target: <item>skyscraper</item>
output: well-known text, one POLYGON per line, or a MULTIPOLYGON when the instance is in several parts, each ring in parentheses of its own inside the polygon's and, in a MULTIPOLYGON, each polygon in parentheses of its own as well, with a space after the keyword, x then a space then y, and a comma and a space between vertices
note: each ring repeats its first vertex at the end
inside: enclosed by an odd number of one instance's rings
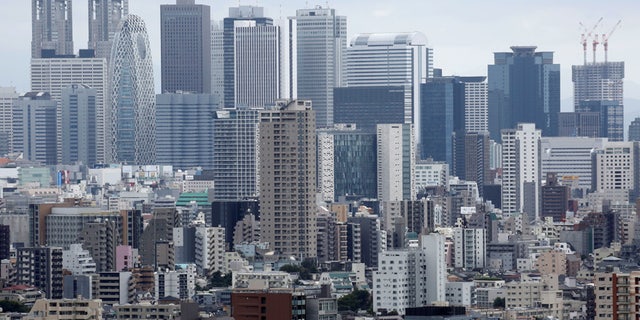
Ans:
POLYGON ((222 82, 223 101, 225 107, 243 106, 256 107, 262 107, 266 104, 272 104, 280 95, 280 28, 273 25, 273 19, 265 16, 263 7, 250 6, 229 7, 229 16, 223 19, 223 31, 214 31, 214 37, 218 47, 212 48, 216 55, 222 54, 222 59, 215 59, 213 69, 223 71, 213 80, 216 84, 216 91, 220 90, 218 82, 222 82), (219 38, 220 32, 222 37, 221 42, 219 38))
POLYGON ((278 110, 266 110, 260 113, 260 194, 261 240, 270 243, 270 250, 285 256, 292 256, 302 259, 315 257, 317 253, 316 210, 316 145, 315 118, 310 101, 297 100, 283 103, 278 110))
POLYGON ((193 93, 211 93, 211 28, 210 9, 208 5, 195 4, 195 0, 176 0, 176 5, 161 5, 161 61, 162 93, 174 93, 178 91, 185 91, 193 93))
POLYGON ((640 117, 637 117, 630 123, 628 131, 628 141, 640 141, 640 117))
POLYGON ((445 161, 451 167, 453 167, 453 141, 454 133, 464 136, 465 128, 465 85, 456 77, 437 77, 429 79, 425 84, 422 84, 421 97, 421 111, 419 139, 420 145, 420 158, 423 159, 431 158, 436 161, 445 161))
POLYGON ((347 22, 345 16, 337 16, 335 10, 318 6, 313 9, 298 9, 294 18, 296 24, 295 33, 297 41, 296 47, 297 75, 297 94, 299 98, 313 101, 314 109, 316 113, 316 123, 318 128, 331 128, 333 124, 333 88, 344 86, 344 55, 346 51, 346 44, 347 22))
POLYGON ((414 126, 410 124, 379 124, 377 127, 377 165, 378 193, 377 200, 383 201, 415 200, 416 196, 415 183, 414 179, 415 173, 415 143, 413 135, 414 126))
POLYGON ((62 164, 72 164, 79 162, 90 166, 96 163, 96 106, 97 90, 84 85, 72 85, 62 91, 61 105, 62 107, 62 122, 61 126, 62 146, 62 164))
POLYGON ((612 141, 624 141, 624 112, 622 103, 620 101, 610 100, 583 100, 576 108, 576 113, 593 113, 598 114, 599 122, 597 125, 599 126, 599 137, 605 137, 612 141))
MULTIPOLYGON (((96 161, 101 162, 105 161, 105 143, 106 135, 105 130, 107 94, 108 86, 108 79, 106 58, 95 58, 91 53, 87 56, 83 55, 76 57, 69 57, 65 58, 59 57, 31 59, 31 86, 32 90, 37 91, 47 92, 52 96, 50 97, 58 103, 58 126, 62 126, 62 110, 61 99, 63 89, 76 84, 82 84, 90 87, 96 90, 96 117, 95 121, 96 139, 96 161)), ((61 135, 58 139, 60 150, 62 150, 62 138, 61 135)), ((62 128, 58 127, 58 133, 62 134, 62 128)))
POLYGON ((420 130, 418 119, 420 112, 420 84, 429 73, 432 67, 429 63, 432 51, 427 47, 427 39, 425 35, 419 32, 409 33, 385 33, 363 34, 357 35, 351 42, 346 55, 346 77, 345 81, 347 87, 377 86, 408 86, 409 90, 405 92, 404 100, 405 104, 405 120, 401 123, 415 123, 416 130, 420 130))
POLYGON ((88 14, 89 14, 88 48, 95 50, 95 56, 99 58, 104 58, 108 60, 110 57, 112 44, 120 23, 128 13, 128 4, 129 0, 89 0, 88 14))
POLYGON ((215 112, 211 121, 213 125, 212 146, 215 151, 212 158, 213 174, 215 183, 214 194, 216 200, 242 200, 257 197, 259 189, 259 157, 258 153, 259 143, 258 136, 259 114, 262 109, 242 107, 221 109, 215 112))
POLYGON ((532 217, 538 217, 539 209, 540 165, 539 147, 541 136, 541 130, 535 128, 535 124, 529 123, 518 124, 515 129, 508 129, 502 130, 502 163, 503 167, 502 192, 502 210, 505 215, 511 215, 517 213, 525 213, 532 217))
POLYGON ((15 101, 13 112, 13 142, 14 152, 22 152, 25 159, 40 162, 46 165, 52 165, 57 163, 57 146, 56 139, 57 135, 56 122, 56 111, 57 105, 55 101, 51 100, 51 96, 47 93, 43 92, 28 92, 15 101))
POLYGON ((72 0, 32 0, 32 31, 31 54, 31 58, 38 58, 42 57, 42 50, 53 50, 55 54, 62 55, 73 55, 72 6, 72 0))
POLYGON ((553 64, 553 52, 536 52, 536 46, 515 46, 511 48, 513 52, 494 52, 494 64, 488 67, 489 129, 492 141, 500 141, 501 135, 501 130, 514 128, 520 123, 534 123, 536 128, 539 128, 544 136, 556 136, 558 127, 557 115, 560 110, 560 64, 553 64))
POLYGON ((603 101, 612 100, 617 102, 623 106, 623 89, 624 67, 624 62, 600 62, 598 63, 587 63, 583 65, 576 65, 572 66, 572 79, 574 86, 574 107, 577 109, 583 101, 603 101))
POLYGON ((489 128, 488 119, 488 85, 486 81, 486 77, 479 76, 477 77, 458 77, 464 83, 465 89, 465 109, 464 113, 465 117, 465 131, 471 133, 488 132, 489 128))
POLYGON ((128 15, 122 23, 120 29, 115 38, 111 53, 109 77, 110 91, 109 112, 107 148, 107 161, 114 162, 127 162, 133 164, 153 164, 156 158, 155 119, 155 99, 153 77, 153 66, 148 37, 144 21, 136 15, 128 15))
POLYGON ((245 20, 243 21, 235 21, 234 28, 235 43, 234 70, 235 106, 261 107, 272 104, 280 97, 280 26, 258 25, 255 20, 245 20))
POLYGON ((479 195, 484 197, 484 185, 491 183, 489 176, 489 169, 490 145, 488 132, 458 134, 457 131, 453 139, 453 175, 467 181, 475 181, 478 187, 479 195))
POLYGON ((377 124, 410 123, 413 112, 411 108, 411 101, 406 99, 412 95, 413 88, 409 85, 404 86, 367 86, 334 88, 334 124, 355 124, 357 128, 369 133, 375 133, 377 124))
POLYGON ((11 142, 12 138, 12 117, 14 101, 18 99, 19 95, 16 91, 15 87, 0 87, 0 141, 5 141, 9 142, 0 144, 0 157, 12 151, 12 146, 11 142))
POLYGON ((214 95, 206 94, 170 93, 172 94, 160 94, 156 96, 156 132, 157 164, 172 165, 177 169, 186 169, 196 167, 201 167, 206 170, 212 169, 214 153, 213 136, 214 125, 212 115, 218 108, 218 99, 214 95))

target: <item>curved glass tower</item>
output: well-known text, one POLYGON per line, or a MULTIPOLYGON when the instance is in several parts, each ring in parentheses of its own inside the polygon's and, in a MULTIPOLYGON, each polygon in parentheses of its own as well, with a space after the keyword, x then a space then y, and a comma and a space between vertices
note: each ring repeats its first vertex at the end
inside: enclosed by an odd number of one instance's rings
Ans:
POLYGON ((155 162, 156 155, 155 132, 155 101, 153 69, 148 36, 144 21, 136 15, 128 15, 122 22, 113 42, 110 61, 110 96, 109 129, 107 157, 109 162, 136 164, 151 164, 155 162))

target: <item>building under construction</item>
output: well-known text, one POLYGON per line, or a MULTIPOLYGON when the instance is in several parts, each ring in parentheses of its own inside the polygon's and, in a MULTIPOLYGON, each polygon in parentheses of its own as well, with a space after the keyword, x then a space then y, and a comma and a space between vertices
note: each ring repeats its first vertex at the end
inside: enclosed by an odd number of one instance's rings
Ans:
MULTIPOLYGON (((624 62, 608 62, 608 42, 610 37, 620 24, 620 20, 609 33, 600 35, 590 32, 582 34, 582 42, 584 53, 584 65, 572 65, 572 79, 574 86, 574 107, 576 113, 585 112, 598 112, 601 125, 600 136, 608 137, 610 141, 622 141, 624 129, 623 89, 624 67, 624 62), (597 62, 596 58, 597 48, 601 40, 604 50, 604 62, 597 62), (592 62, 587 62, 587 42, 590 38, 592 40, 593 54, 592 62)), ((600 19, 593 29, 594 30, 602 19, 600 19)))

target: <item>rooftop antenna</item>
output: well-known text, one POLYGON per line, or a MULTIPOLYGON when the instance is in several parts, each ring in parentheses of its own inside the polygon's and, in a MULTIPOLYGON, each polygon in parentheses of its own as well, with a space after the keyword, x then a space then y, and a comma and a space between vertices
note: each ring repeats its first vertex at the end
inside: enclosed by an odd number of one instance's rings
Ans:
POLYGON ((603 45, 604 49, 605 57, 605 64, 608 60, 608 42, 610 37, 617 29, 620 25, 622 21, 623 20, 619 20, 613 28, 606 34, 602 34, 603 45))

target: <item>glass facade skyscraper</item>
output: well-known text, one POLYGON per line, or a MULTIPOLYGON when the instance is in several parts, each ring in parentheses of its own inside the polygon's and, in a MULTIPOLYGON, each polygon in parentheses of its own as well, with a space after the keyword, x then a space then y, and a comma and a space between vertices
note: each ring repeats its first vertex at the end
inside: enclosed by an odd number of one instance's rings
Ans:
POLYGON ((334 88, 334 122, 337 124, 356 124, 357 128, 366 132, 374 133, 376 130, 376 125, 386 123, 405 123, 407 116, 410 122, 412 112, 411 107, 412 86, 409 85, 405 86, 366 86, 334 88))
POLYGON ((420 149, 420 158, 423 159, 431 158, 435 161, 445 161, 451 168, 454 166, 453 159, 453 141, 454 133, 464 135, 465 129, 465 84, 456 77, 438 77, 430 79, 424 84, 422 84, 421 97, 421 129, 419 133, 420 149))
POLYGON ((57 104, 48 93, 42 92, 28 92, 14 102, 13 113, 13 143, 14 152, 22 152, 25 159, 38 162, 47 165, 57 164, 57 145, 56 140, 57 136, 56 115, 57 104))
POLYGON ((153 66, 148 37, 144 21, 137 15, 128 15, 122 23, 119 31, 116 35, 112 49, 109 68, 110 100, 108 104, 109 110, 107 149, 107 161, 114 163, 126 162, 130 164, 154 164, 156 160, 155 115, 155 99, 153 77, 153 66))
POLYGON ((501 141, 501 130, 515 128, 518 123, 535 123, 536 128, 541 129, 543 136, 557 136, 558 128, 558 114, 560 110, 560 64, 553 64, 553 52, 536 52, 536 46, 512 46, 512 52, 494 52, 494 64, 488 66, 489 131, 492 140, 501 141))

